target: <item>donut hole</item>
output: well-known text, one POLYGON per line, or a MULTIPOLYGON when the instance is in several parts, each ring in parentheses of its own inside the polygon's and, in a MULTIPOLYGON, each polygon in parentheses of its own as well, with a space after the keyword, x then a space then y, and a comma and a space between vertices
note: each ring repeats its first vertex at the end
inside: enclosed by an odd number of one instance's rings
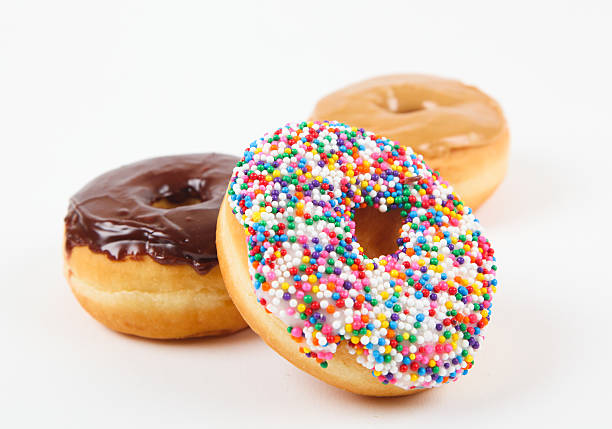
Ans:
POLYGON ((187 206, 202 203, 203 200, 199 192, 189 185, 176 191, 172 191, 168 189, 164 189, 160 190, 159 195, 151 201, 150 205, 156 208, 167 209, 171 209, 183 206, 187 206))
POLYGON ((412 113, 424 110, 427 108, 426 104, 417 99, 402 98, 394 95, 389 95, 386 99, 387 105, 387 110, 393 113, 397 114, 401 114, 412 113))
POLYGON ((395 253, 398 249, 397 239, 400 237, 400 230, 402 223, 401 210, 394 209, 382 214, 377 208, 369 207, 356 209, 354 214, 355 228, 355 237, 358 243, 362 246, 367 257, 372 258, 395 253))

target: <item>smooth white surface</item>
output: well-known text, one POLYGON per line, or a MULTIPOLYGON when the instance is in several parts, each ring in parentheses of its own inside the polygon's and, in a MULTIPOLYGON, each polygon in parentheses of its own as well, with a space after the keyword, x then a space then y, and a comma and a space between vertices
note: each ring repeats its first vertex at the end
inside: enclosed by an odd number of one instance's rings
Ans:
POLYGON ((131 2, 1 1, 0 8, 0 177, 2 185, 0 267, 0 427, 294 427, 360 424, 375 427, 464 427, 607 426, 611 360, 609 309, 612 304, 610 269, 610 145, 612 141, 610 22, 612 15, 608 2, 511 2, 356 2, 324 2, 298 6, 290 2, 131 2), (422 72, 457 78, 478 86, 500 100, 512 130, 512 152, 507 180, 478 214, 496 248, 500 269, 500 285, 491 326, 472 373, 459 383, 404 399, 367 399, 339 391, 295 369, 248 330, 229 337, 197 341, 155 342, 114 334, 95 322, 77 304, 61 274, 62 220, 69 196, 95 175, 122 164, 157 155, 215 150, 240 154, 241 148, 265 131, 308 115, 319 96, 359 79, 394 72, 422 72))

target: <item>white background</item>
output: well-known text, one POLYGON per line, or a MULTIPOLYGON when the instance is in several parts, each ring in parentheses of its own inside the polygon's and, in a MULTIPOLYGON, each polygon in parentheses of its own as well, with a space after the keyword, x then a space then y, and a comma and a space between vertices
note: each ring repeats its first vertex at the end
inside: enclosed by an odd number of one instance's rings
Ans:
POLYGON ((612 142, 610 2, 496 2, 492 1, 346 2, 296 3, 174 1, 34 2, 0 0, 0 178, 3 193, 0 214, 0 427, 292 427, 349 426, 458 427, 605 426, 609 424, 608 392, 612 367, 610 309, 612 305, 609 147, 612 142), (122 164, 157 155, 217 150, 238 154, 253 138, 288 121, 306 119, 318 97, 362 78, 394 72, 422 72, 457 78, 478 86, 501 101, 512 130, 512 149, 508 178, 478 214, 495 246, 501 272, 494 317, 473 372, 458 383, 404 399, 366 399, 335 389, 295 369, 248 330, 225 338, 172 342, 147 341, 112 333, 91 319, 77 304, 61 274, 62 221, 69 196, 98 174, 122 164))

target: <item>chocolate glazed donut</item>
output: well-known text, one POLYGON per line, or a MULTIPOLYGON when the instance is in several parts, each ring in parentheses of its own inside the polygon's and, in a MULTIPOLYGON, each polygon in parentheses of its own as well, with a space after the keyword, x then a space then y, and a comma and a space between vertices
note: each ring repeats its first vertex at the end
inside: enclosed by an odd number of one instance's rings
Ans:
POLYGON ((218 267, 215 237, 217 215, 233 168, 239 158, 220 154, 194 154, 155 158, 124 166, 106 173, 93 180, 71 198, 65 222, 65 259, 66 275, 77 299, 92 316, 113 330, 151 338, 177 338, 218 334, 237 330, 246 326, 226 293, 218 267))

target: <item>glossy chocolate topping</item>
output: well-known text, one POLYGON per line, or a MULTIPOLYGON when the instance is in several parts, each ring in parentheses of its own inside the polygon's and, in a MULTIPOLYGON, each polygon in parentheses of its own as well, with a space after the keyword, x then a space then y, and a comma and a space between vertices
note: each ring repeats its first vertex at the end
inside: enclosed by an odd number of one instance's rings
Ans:
POLYGON ((218 154, 192 154, 156 158, 130 164, 108 172, 91 181, 71 198, 65 222, 66 250, 69 254, 75 246, 88 246, 91 251, 105 254, 113 260, 148 255, 161 264, 190 264, 197 272, 204 274, 217 264, 215 237, 217 215, 233 169, 239 159, 233 156, 218 154))

